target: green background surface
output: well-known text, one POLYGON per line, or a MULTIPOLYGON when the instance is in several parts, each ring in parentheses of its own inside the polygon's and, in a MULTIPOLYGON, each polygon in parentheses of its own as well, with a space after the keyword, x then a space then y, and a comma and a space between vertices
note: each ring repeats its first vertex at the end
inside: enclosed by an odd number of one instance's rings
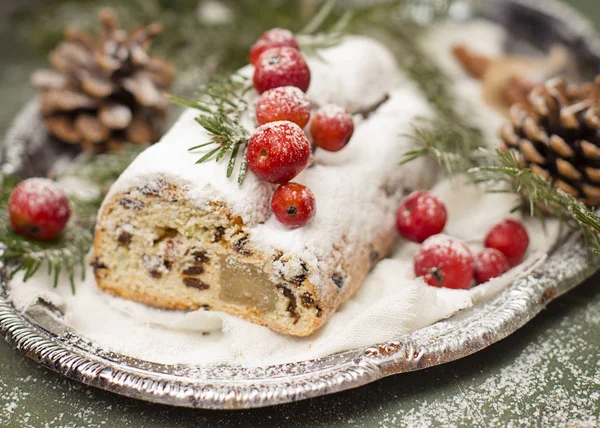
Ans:
MULTIPOLYGON (((242 411, 209 411, 173 408, 136 401, 82 385, 47 370, 21 355, 4 342, 0 340, 0 426, 132 427, 237 426, 398 426, 402 425, 515 426, 600 426, 600 275, 596 275, 573 291, 554 302, 536 318, 510 337, 474 355, 453 363, 413 373, 394 376, 357 389, 333 395, 271 408, 242 411)), ((3 97, 0 112, 0 131, 5 130, 13 116, 33 93, 26 83, 30 71, 43 62, 27 45, 22 45, 13 37, 7 0, 0 0, 0 93, 3 97)), ((600 2, 596 0, 574 0, 570 2, 596 23, 600 24, 600 2)))

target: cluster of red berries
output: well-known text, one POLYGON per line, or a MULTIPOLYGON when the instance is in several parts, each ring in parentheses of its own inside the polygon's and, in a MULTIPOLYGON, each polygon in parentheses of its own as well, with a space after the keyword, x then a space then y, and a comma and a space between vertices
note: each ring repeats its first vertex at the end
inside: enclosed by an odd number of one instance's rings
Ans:
POLYGON ((422 244, 414 259, 414 269, 416 277, 422 277, 428 285, 457 289, 470 288, 475 280, 479 285, 501 275, 521 262, 529 244, 529 237, 523 225, 515 220, 507 219, 494 226, 488 233, 484 241, 484 248, 474 258, 467 245, 457 239, 441 234, 445 227, 447 219, 447 209, 437 197, 426 191, 416 191, 403 200, 397 212, 396 221, 398 231, 404 238, 422 244))
POLYGON ((69 201, 64 191, 51 180, 43 178, 30 178, 18 184, 12 192, 9 201, 8 209, 11 226, 16 233, 29 238, 45 241, 57 238, 65 228, 71 213, 69 201))
POLYGON ((254 66, 253 84, 260 96, 256 106, 256 120, 259 126, 249 140, 246 155, 248 166, 259 178, 268 182, 280 185, 272 196, 271 207, 274 214, 281 223, 292 228, 304 226, 316 213, 316 204, 313 192, 304 185, 289 182, 307 166, 311 153, 311 145, 303 129, 310 122, 310 133, 313 142, 317 147, 329 151, 338 151, 345 147, 353 133, 354 127, 352 116, 339 106, 333 105, 323 106, 314 113, 311 121, 311 104, 305 93, 310 85, 310 70, 300 50, 299 45, 293 33, 284 29, 276 28, 265 32, 250 50, 249 60, 254 66))

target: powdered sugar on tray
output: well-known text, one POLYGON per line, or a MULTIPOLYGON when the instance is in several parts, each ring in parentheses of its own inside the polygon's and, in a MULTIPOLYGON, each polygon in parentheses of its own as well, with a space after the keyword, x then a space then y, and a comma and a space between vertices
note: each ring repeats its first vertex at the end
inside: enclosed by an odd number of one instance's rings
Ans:
POLYGON ((477 426, 502 427, 511 419, 509 426, 542 426, 597 427, 600 422, 600 361, 594 347, 598 337, 588 328, 600 326, 600 317, 594 314, 598 307, 599 298, 590 296, 592 301, 586 311, 561 313, 568 316, 545 323, 547 331, 536 331, 534 336, 522 335, 518 349, 512 350, 505 348, 500 351, 501 367, 491 357, 488 363, 475 360, 472 375, 476 379, 478 370, 485 370, 486 375, 473 382, 469 374, 448 368, 437 373, 443 379, 453 380, 440 387, 433 401, 420 399, 418 395, 414 397, 414 406, 391 412, 384 411, 382 416, 386 422, 380 426, 394 426, 401 421, 402 425, 423 427, 472 425, 477 426), (584 313, 592 314, 588 324, 581 323, 584 313))
MULTIPOLYGON (((23 311, 41 299, 63 310, 65 323, 80 336, 92 341, 102 348, 144 360, 168 364, 190 364, 199 365, 218 364, 239 365, 248 367, 291 362, 321 357, 337 352, 397 338, 448 317, 460 310, 485 301, 506 287, 518 275, 544 257, 545 252, 556 239, 558 227, 553 221, 546 222, 545 230, 538 221, 527 219, 526 224, 532 239, 526 262, 503 276, 469 290, 440 289, 428 286, 413 275, 412 260, 418 245, 401 241, 391 258, 380 262, 354 297, 341 306, 324 327, 308 338, 296 338, 275 333, 266 328, 223 313, 200 310, 189 312, 159 310, 102 293, 97 287, 91 271, 87 274, 87 280, 77 285, 77 295, 72 295, 68 282, 64 277, 57 289, 49 288, 46 274, 41 273, 24 284, 20 277, 11 281, 10 295, 16 308, 23 311)), ((442 182, 432 190, 448 205, 450 216, 447 231, 451 235, 458 231, 474 252, 480 248, 484 232, 500 219, 507 217, 514 201, 510 195, 486 193, 456 179, 454 183, 442 182), (468 206, 470 228, 464 228, 466 207, 468 206)))

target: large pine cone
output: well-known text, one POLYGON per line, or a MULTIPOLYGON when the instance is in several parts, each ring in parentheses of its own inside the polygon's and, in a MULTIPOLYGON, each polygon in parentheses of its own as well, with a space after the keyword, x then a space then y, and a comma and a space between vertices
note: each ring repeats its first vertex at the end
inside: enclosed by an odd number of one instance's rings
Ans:
POLYGON ((503 127, 500 134, 504 144, 503 148, 516 154, 524 166, 552 181, 560 188, 592 207, 600 205, 600 119, 599 115, 600 75, 593 84, 589 83, 579 86, 568 85, 564 79, 556 78, 535 87, 530 93, 526 101, 513 104, 509 111, 511 122, 503 127))
POLYGON ((48 132, 64 142, 81 145, 85 149, 97 152, 119 149, 124 142, 146 143, 155 141, 159 136, 160 128, 166 115, 168 103, 161 93, 172 85, 174 74, 174 67, 162 59, 148 56, 147 50, 152 39, 162 31, 161 25, 157 23, 144 27, 135 28, 128 32, 120 28, 117 18, 111 10, 103 10, 98 17, 103 27, 100 37, 96 39, 90 35, 77 29, 67 29, 65 40, 48 56, 53 69, 38 70, 32 77, 33 84, 40 89, 40 105, 48 132))

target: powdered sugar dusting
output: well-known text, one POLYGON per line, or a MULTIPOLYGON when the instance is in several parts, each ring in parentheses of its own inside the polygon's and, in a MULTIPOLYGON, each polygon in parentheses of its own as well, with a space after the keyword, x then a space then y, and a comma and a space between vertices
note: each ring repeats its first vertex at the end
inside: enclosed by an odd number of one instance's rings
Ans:
POLYGON ((252 139, 260 140, 273 139, 279 139, 285 143, 280 145, 281 152, 287 155, 291 155, 294 153, 304 151, 309 145, 308 141, 305 134, 300 127, 295 124, 288 121, 276 121, 274 122, 270 122, 257 128, 252 137, 252 139))
POLYGON ((328 119, 333 119, 340 122, 347 119, 348 115, 347 111, 343 107, 336 104, 328 104, 318 109, 318 114, 328 119))
POLYGON ((473 257, 469 249, 459 241, 449 236, 440 233, 439 235, 435 235, 429 238, 422 244, 421 249, 425 251, 450 252, 465 260, 473 257))
MULTIPOLYGON (((301 198, 304 200, 314 200, 314 195, 311 190, 307 188, 303 188, 301 194, 301 198)), ((309 207, 308 213, 308 217, 312 218, 316 212, 316 204, 307 204, 308 209, 309 207)))
POLYGON ((302 127, 307 123, 310 116, 311 103, 305 93, 298 88, 293 86, 286 86, 268 90, 261 95, 256 107, 256 115, 258 123, 265 123, 272 120, 277 117, 277 120, 290 120, 302 127))
POLYGON ((471 252, 467 246, 454 238, 443 234, 439 234, 428 238, 421 246, 420 250, 415 257, 415 265, 423 263, 428 256, 428 254, 435 253, 442 257, 452 255, 453 260, 462 265, 468 264, 473 262, 473 257, 471 252))
MULTIPOLYGON (((384 410, 381 419, 388 422, 379 425, 383 426, 394 425, 393 420, 408 426, 430 427, 435 426, 460 426, 464 425, 497 427, 508 426, 543 426, 596 427, 600 422, 600 361, 593 347, 598 345, 595 333, 600 326, 600 317, 592 315, 587 325, 581 324, 583 313, 592 314, 598 309, 599 298, 595 297, 584 312, 557 310, 557 305, 541 324, 536 323, 537 327, 526 328, 520 338, 497 344, 489 350, 483 351, 489 357, 486 361, 477 357, 470 358, 464 363, 456 363, 437 370, 437 377, 447 381, 435 386, 437 394, 424 399, 420 389, 413 397, 405 398, 413 404, 393 411, 384 410), (496 354, 498 360, 509 363, 499 369, 496 354), (555 317, 557 321, 548 321, 548 317, 555 317), (561 312, 562 319, 556 317, 561 312)), ((577 306, 585 306, 582 302, 576 305, 571 302, 572 310, 577 306)))
MULTIPOLYGON (((272 186, 259 179, 253 174, 247 174, 242 188, 235 185, 235 180, 225 178, 226 162, 209 162, 199 165, 195 163, 204 152, 186 150, 192 145, 209 141, 210 135, 196 123, 197 110, 187 109, 159 143, 152 146, 141 154, 127 169, 112 187, 107 200, 115 193, 137 187, 160 187, 160 183, 167 181, 188 188, 188 198, 200 207, 205 206, 207 199, 226 203, 235 215, 239 215, 249 227, 265 221, 271 215, 269 204, 272 186)), ((389 88, 401 84, 408 85, 408 80, 399 73, 394 58, 386 48, 372 39, 361 37, 349 37, 343 43, 320 52, 325 61, 314 57, 308 59, 313 74, 308 97, 316 105, 336 103, 351 111, 361 106, 369 105, 381 98, 389 88)), ((342 152, 329 159, 326 153, 319 153, 322 164, 339 163, 347 156, 342 152)), ((416 161, 415 166, 407 165, 406 182, 412 185, 419 181, 412 177, 421 165, 416 161)), ((242 122, 251 132, 255 124, 250 114, 242 118, 242 122)), ((240 70, 240 74, 251 78, 254 67, 248 66, 240 70)), ((248 102, 254 105, 258 95, 250 92, 248 102)), ((411 98, 417 96, 416 91, 410 91, 411 98)))
POLYGON ((348 36, 343 43, 321 52, 324 59, 314 58, 308 58, 309 65, 312 73, 310 87, 308 93, 310 99, 315 106, 323 106, 327 104, 337 104, 349 111, 355 111, 363 107, 371 105, 382 99, 389 88, 406 85, 409 81, 407 77, 397 71, 397 65, 394 57, 384 45, 366 37, 348 36))
POLYGON ((270 48, 263 52, 259 58, 257 69, 259 68, 264 72, 275 72, 278 74, 286 74, 297 69, 306 67, 306 63, 302 54, 296 49, 287 46, 270 48))
POLYGON ((273 104, 281 105, 287 108, 289 104, 301 106, 303 108, 310 108, 310 102, 305 93, 298 88, 293 86, 286 86, 284 87, 274 88, 262 94, 261 98, 269 98, 273 104))
POLYGON ((261 53, 256 64, 253 77, 254 87, 261 93, 272 88, 291 85, 299 87, 302 91, 307 91, 309 87, 311 78, 311 71, 303 55, 297 49, 290 47, 284 46, 270 48, 261 53))
POLYGON ((54 215, 59 218, 63 218, 69 215, 69 206, 66 194, 58 185, 51 180, 44 178, 30 178, 20 183, 15 190, 14 197, 10 200, 18 205, 22 204, 26 207, 26 211, 32 216, 36 216, 42 212, 48 210, 48 207, 52 207, 55 211, 54 215))

